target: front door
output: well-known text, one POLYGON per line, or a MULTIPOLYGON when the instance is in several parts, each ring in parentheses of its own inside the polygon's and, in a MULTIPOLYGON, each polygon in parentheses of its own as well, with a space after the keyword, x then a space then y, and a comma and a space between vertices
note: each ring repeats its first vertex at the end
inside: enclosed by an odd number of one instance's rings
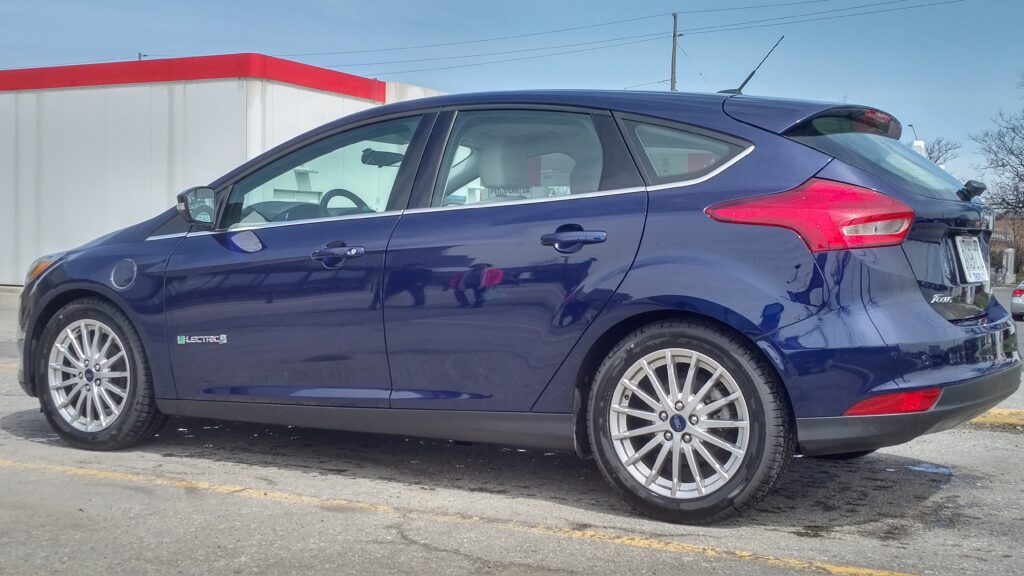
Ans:
MULTIPOLYGON (((384 288, 387 342, 394 390, 391 405, 395 408, 528 411, 589 323, 616 292, 636 253, 646 214, 647 196, 612 118, 605 114, 542 110, 471 110, 457 112, 448 141, 430 149, 445 149, 436 178, 422 169, 413 200, 420 208, 408 211, 397 225, 389 245, 384 288)), ((448 134, 448 124, 440 121, 435 133, 448 134)))
POLYGON ((217 230, 188 234, 171 256, 166 274, 166 310, 171 362, 180 399, 242 401, 349 406, 387 407, 391 386, 386 357, 381 301, 381 279, 388 240, 405 207, 421 144, 429 127, 420 117, 407 117, 360 126, 313 141, 250 172, 229 187, 217 230))

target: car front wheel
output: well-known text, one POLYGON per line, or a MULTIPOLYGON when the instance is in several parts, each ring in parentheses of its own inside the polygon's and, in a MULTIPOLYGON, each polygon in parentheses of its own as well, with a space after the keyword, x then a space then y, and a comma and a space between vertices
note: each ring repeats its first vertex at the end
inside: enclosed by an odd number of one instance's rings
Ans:
POLYGON ((795 444, 788 410, 778 378, 757 351, 741 336, 716 325, 696 320, 673 320, 652 324, 630 334, 612 350, 596 373, 589 404, 589 429, 594 455, 605 477, 635 508, 662 520, 687 523, 708 523, 721 520, 757 503, 773 488, 791 458, 795 444))
POLYGON ((139 337, 126 315, 109 303, 95 297, 75 301, 61 308, 49 321, 42 335, 38 355, 38 394, 43 411, 51 425, 65 441, 76 447, 95 450, 112 450, 126 447, 152 435, 163 421, 155 403, 148 363, 139 337))

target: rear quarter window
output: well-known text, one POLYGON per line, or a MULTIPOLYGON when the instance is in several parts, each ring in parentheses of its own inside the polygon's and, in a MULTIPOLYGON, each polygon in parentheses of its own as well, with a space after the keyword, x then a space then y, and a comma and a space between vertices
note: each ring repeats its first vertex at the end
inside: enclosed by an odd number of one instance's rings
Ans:
POLYGON ((695 132, 631 120, 626 120, 624 124, 627 134, 640 158, 651 184, 663 184, 698 179, 712 173, 744 150, 745 146, 695 132))

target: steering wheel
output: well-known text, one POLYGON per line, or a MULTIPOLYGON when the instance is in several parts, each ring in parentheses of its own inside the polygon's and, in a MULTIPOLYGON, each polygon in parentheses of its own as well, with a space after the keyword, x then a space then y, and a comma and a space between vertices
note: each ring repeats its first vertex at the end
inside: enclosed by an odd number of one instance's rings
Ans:
POLYGON ((328 205, 331 200, 339 196, 344 197, 352 202, 360 212, 373 212, 363 200, 353 193, 344 189, 337 188, 327 191, 320 201, 319 206, 320 212, 323 217, 328 217, 332 215, 328 212, 328 205))

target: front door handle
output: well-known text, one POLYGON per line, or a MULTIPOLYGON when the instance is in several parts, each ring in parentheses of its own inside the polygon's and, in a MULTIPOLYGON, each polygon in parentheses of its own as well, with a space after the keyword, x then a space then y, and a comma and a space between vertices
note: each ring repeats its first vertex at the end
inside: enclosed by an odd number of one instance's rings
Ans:
POLYGON ((541 236, 541 244, 545 246, 552 246, 558 251, 564 253, 573 253, 579 251, 585 245, 605 242, 607 238, 607 233, 603 231, 571 230, 545 234, 541 236))
POLYGON ((340 267, 346 259, 361 257, 365 255, 365 248, 361 246, 348 246, 345 242, 339 241, 332 241, 327 243, 322 247, 313 251, 310 256, 312 260, 321 262, 325 267, 330 268, 340 267))

